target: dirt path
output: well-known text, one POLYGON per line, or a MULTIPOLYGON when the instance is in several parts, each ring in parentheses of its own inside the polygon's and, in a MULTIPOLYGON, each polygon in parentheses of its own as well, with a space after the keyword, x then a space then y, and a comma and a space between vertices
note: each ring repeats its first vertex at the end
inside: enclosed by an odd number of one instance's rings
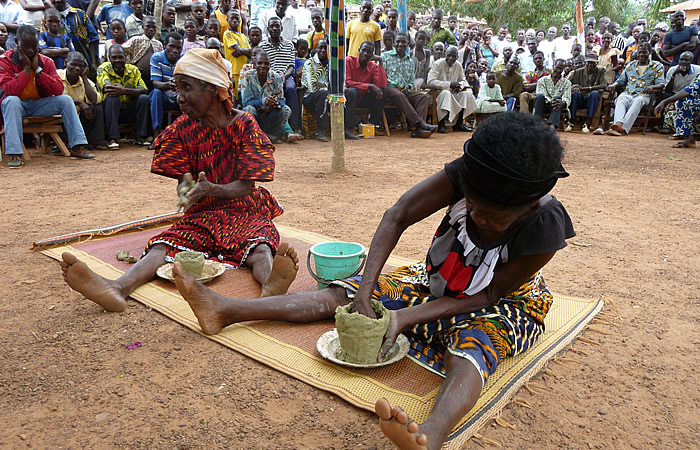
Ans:
MULTIPOLYGON (((0 281, 0 344, 3 350, 0 360, 0 447, 35 447, 235 447, 391 447, 378 430, 375 416, 225 348, 132 301, 124 314, 107 314, 62 284, 58 263, 28 250, 34 240, 172 211, 175 203, 175 182, 149 173, 151 153, 137 148, 100 153, 94 162, 37 155, 21 170, 0 169, 5 183, 0 254, 4 273, 0 281), (136 340, 144 345, 135 351, 123 348, 136 340)), ((698 357, 699 332, 700 150, 675 150, 659 135, 616 138, 567 134, 566 168, 572 175, 558 184, 554 194, 566 205, 579 235, 544 270, 554 292, 610 299, 606 314, 612 324, 596 326, 609 335, 588 331, 584 336, 602 345, 576 342, 565 365, 551 364, 554 375, 539 375, 535 381, 548 389, 545 394, 518 393, 533 409, 510 405, 502 417, 516 429, 487 426, 483 435, 510 448, 616 448, 695 447, 700 433, 698 357)), ((464 133, 414 141, 399 133, 391 137, 347 144, 348 173, 330 174, 330 145, 313 142, 278 147, 276 180, 267 186, 287 209, 279 223, 368 245, 384 210, 404 191, 461 154, 464 133)), ((397 255, 422 259, 440 214, 409 229, 396 248, 397 255)))

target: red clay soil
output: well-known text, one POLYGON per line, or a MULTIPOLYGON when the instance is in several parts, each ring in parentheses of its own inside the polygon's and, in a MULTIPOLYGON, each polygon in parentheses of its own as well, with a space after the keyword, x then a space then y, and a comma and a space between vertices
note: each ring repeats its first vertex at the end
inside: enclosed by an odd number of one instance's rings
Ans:
MULTIPOLYGON (((0 448, 152 447, 167 448, 392 447, 380 432, 374 415, 212 342, 132 300, 125 314, 106 313, 62 283, 58 262, 29 250, 34 240, 172 211, 176 201, 175 182, 149 173, 151 151, 127 147, 115 152, 100 152, 93 162, 37 154, 19 171, 0 167, 5 187, 0 253, 2 264, 0 315, 0 373, 0 448), (123 347, 137 340, 144 346, 131 351, 123 347)), ((607 298, 605 321, 583 335, 589 342, 576 341, 562 364, 549 364, 550 374, 541 374, 533 380, 547 389, 538 396, 522 389, 518 395, 533 408, 510 404, 501 417, 515 429, 488 424, 482 435, 509 448, 696 448, 700 432, 698 358, 699 333, 700 149, 676 150, 659 134, 612 137, 562 133, 567 149, 565 165, 572 176, 559 182, 554 193, 568 209, 578 233, 544 270, 552 290, 567 295, 607 298)), ((307 141, 278 147, 276 180, 267 185, 287 210, 278 223, 368 245, 382 214, 404 191, 460 155, 467 134, 436 135, 427 140, 416 140, 397 132, 393 137, 347 143, 347 173, 330 172, 331 145, 307 141)), ((395 252, 400 256, 422 259, 441 214, 437 214, 407 230, 395 252)), ((473 447, 490 445, 474 439, 473 447)))

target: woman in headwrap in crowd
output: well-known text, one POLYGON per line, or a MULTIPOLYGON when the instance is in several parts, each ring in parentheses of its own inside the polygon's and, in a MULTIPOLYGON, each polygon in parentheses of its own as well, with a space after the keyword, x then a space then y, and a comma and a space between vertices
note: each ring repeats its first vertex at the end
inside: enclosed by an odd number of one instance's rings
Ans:
POLYGON ((559 178, 568 176, 561 164, 563 149, 555 132, 534 116, 509 112, 496 115, 484 121, 464 147, 463 155, 408 191, 385 214, 374 236, 363 275, 333 282, 326 290, 259 299, 234 299, 218 296, 187 275, 176 262, 174 270, 177 287, 194 311, 204 332, 212 335, 234 322, 262 319, 304 322, 333 318, 336 307, 354 300, 353 310, 374 318, 370 299, 378 299, 390 312, 390 324, 378 360, 382 361, 402 331, 412 341, 409 354, 426 368, 445 377, 430 415, 422 424, 413 423, 398 406, 391 407, 386 399, 379 399, 375 406, 382 431, 401 448, 439 448, 453 428, 474 406, 489 375, 493 374, 501 360, 529 349, 544 330, 544 318, 553 302, 540 270, 575 235, 570 218, 561 203, 549 193, 559 178), (447 212, 435 235, 425 260, 384 274, 379 273, 404 230, 447 206, 447 212))
POLYGON ((273 181, 275 165, 272 144, 249 114, 233 109, 232 85, 229 73, 218 50, 192 49, 179 60, 174 71, 178 94, 177 99, 183 114, 157 137, 153 144, 155 149, 151 172, 178 180, 178 194, 193 177, 196 183, 184 197, 184 216, 166 231, 150 239, 140 260, 118 280, 108 280, 96 274, 70 253, 63 253, 63 277, 71 287, 110 311, 123 311, 126 307, 126 299, 134 289, 154 278, 158 268, 180 251, 202 252, 206 258, 222 262, 233 268, 248 267, 262 286, 262 296, 284 294, 296 275, 298 259, 294 250, 285 243, 280 244, 280 236, 272 220, 284 212, 276 200, 264 187, 256 186, 256 182, 273 181))

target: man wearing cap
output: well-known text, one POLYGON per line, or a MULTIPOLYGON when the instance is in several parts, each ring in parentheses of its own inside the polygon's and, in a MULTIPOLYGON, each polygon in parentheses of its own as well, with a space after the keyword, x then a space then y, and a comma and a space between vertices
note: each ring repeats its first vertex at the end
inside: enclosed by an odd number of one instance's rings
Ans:
POLYGON ((593 117, 598 110, 601 98, 601 91, 608 86, 605 79, 606 69, 603 67, 598 67, 598 57, 594 54, 590 54, 585 57, 586 64, 585 67, 577 69, 571 74, 569 78, 572 84, 572 89, 570 110, 571 114, 571 120, 565 131, 569 132, 573 130, 573 125, 578 109, 587 108, 587 116, 582 128, 582 133, 588 133, 593 117))

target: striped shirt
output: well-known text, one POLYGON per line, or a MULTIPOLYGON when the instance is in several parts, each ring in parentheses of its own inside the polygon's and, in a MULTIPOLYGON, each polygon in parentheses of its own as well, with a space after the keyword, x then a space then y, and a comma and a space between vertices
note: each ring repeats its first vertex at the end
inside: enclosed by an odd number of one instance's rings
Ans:
POLYGON ((323 89, 327 90, 329 81, 328 74, 328 65, 322 65, 317 55, 315 55, 305 62, 302 73, 302 86, 306 89, 305 96, 309 95, 323 89), (316 86, 317 83, 323 86, 316 86))
POLYGON ((164 50, 152 55, 151 58, 150 65, 151 81, 169 82, 173 75, 176 64, 169 62, 164 50))
POLYGON ((295 66, 295 50, 293 44, 289 41, 280 38, 279 46, 275 46, 268 40, 263 41, 260 46, 268 55, 271 69, 283 78, 289 68, 295 66))

